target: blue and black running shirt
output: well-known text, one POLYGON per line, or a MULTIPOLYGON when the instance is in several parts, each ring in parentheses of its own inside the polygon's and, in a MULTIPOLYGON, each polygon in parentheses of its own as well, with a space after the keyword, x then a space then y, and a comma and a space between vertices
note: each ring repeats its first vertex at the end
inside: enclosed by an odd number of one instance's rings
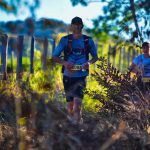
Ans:
MULTIPOLYGON (((72 47, 71 45, 72 50, 70 51, 72 51, 69 55, 67 59, 67 61, 75 64, 76 65, 81 65, 87 62, 87 60, 86 53, 84 51, 85 47, 84 38, 82 34, 81 38, 77 39, 72 38, 72 47)), ((62 37, 58 45, 53 52, 52 56, 55 57, 60 57, 64 50, 68 45, 68 38, 65 37, 67 36, 63 37, 62 37)), ((66 69, 64 69, 64 73, 62 73, 66 76, 75 77, 79 77, 86 76, 88 75, 88 71, 84 71, 80 70, 71 71, 71 72, 66 69)), ((90 36, 88 43, 89 41, 88 45, 89 43, 89 48, 88 50, 92 57, 97 57, 97 51, 96 47, 92 38, 90 36)))

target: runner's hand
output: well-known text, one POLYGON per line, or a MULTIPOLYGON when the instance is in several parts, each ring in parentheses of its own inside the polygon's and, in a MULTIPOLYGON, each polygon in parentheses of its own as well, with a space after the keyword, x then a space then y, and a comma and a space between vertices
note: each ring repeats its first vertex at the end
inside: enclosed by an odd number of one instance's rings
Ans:
POLYGON ((82 65, 82 69, 86 70, 87 69, 89 68, 89 63, 87 62, 83 64, 82 65))

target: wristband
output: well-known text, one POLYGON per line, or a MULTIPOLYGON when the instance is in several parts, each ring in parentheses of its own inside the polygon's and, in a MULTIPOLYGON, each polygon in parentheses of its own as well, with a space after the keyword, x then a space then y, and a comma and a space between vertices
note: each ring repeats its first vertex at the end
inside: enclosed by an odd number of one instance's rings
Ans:
POLYGON ((88 62, 86 63, 89 65, 92 63, 88 62))

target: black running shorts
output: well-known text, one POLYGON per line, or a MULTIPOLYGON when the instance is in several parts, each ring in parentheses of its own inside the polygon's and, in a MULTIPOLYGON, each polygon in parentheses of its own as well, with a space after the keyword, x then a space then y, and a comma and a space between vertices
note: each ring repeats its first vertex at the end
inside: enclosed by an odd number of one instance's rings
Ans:
POLYGON ((83 96, 83 93, 85 89, 86 85, 86 76, 82 77, 73 77, 63 76, 63 81, 66 98, 66 101, 69 102, 73 101, 73 98, 76 97, 81 98, 82 100, 83 96))

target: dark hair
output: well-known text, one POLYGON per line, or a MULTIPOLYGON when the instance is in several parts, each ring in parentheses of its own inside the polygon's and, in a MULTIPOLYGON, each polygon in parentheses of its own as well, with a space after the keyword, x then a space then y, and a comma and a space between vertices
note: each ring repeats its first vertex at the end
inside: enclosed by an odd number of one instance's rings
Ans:
POLYGON ((149 46, 150 46, 150 44, 147 42, 143 42, 142 47, 149 46))
POLYGON ((75 17, 71 20, 71 24, 81 24, 83 27, 83 22, 81 18, 76 16, 77 17, 75 17))

